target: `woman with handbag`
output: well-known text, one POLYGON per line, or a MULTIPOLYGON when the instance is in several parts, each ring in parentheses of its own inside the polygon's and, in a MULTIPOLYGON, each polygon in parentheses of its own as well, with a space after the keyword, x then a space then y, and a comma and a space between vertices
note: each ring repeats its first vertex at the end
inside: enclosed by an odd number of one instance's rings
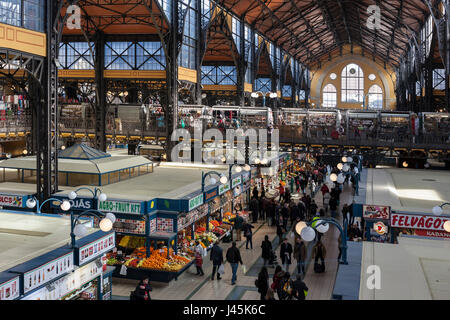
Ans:
POLYGON ((204 274, 203 269, 202 271, 203 257, 202 258, 204 250, 203 248, 200 244, 198 240, 196 241, 195 254, 195 263, 197 271, 196 275, 198 275, 203 276, 204 274))

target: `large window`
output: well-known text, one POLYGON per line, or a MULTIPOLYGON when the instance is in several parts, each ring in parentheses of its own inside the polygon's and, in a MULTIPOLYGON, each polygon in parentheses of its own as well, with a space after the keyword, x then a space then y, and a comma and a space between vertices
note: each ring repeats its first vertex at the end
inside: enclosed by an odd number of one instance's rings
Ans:
POLYGON ((160 43, 157 41, 153 42, 145 41, 143 42, 107 42, 105 45, 105 69, 110 70, 165 70, 165 55, 160 43))
POLYGON ((44 12, 45 0, 0 0, 0 22, 33 30, 43 32, 44 30, 44 12))
POLYGON ((272 91, 271 84, 271 79, 269 78, 257 78, 255 82, 256 91, 262 91, 263 93, 270 92, 272 91))
POLYGON ((364 95, 364 75, 362 69, 358 65, 354 64, 349 64, 343 69, 342 74, 342 86, 341 101, 349 103, 362 103, 364 95))
POLYGON ((369 108, 378 109, 382 109, 383 107, 383 92, 381 87, 377 85, 374 85, 370 87, 368 95, 368 106, 369 108))
POLYGON ((434 69, 433 72, 433 89, 436 90, 445 90, 445 69, 434 69))
POLYGON ((284 97, 291 98, 292 94, 292 87, 289 85, 284 85, 282 88, 282 97, 284 97))
POLYGON ((425 61, 425 58, 429 56, 430 52, 432 39, 433 35, 433 20, 431 14, 427 19, 425 24, 421 30, 420 37, 422 49, 422 52, 426 54, 422 57, 422 63, 426 62, 425 61))
POLYGON ((105 46, 105 69, 118 70, 132 70, 134 66, 135 56, 134 44, 131 42, 108 42, 105 46))
POLYGON ((244 81, 251 84, 252 82, 253 59, 253 51, 252 38, 253 40, 252 32, 251 28, 245 24, 244 25, 244 44, 245 52, 244 56, 247 63, 247 68, 245 74, 245 79, 244 81))
POLYGON ((91 54, 95 55, 95 50, 94 43, 91 42, 92 52, 89 48, 89 44, 86 42, 69 42, 67 43, 62 43, 60 46, 58 59, 63 69, 74 69, 79 70, 94 69, 94 63, 93 58, 91 54))
POLYGON ((201 83, 205 85, 237 85, 237 72, 235 66, 202 66, 201 70, 202 74, 202 78, 201 83))
POLYGON ((142 70, 165 70, 165 57, 163 48, 161 46, 160 42, 140 42, 136 44, 136 57, 137 69, 142 70))
POLYGON ((239 20, 233 16, 232 17, 232 36, 238 51, 240 54, 241 46, 241 39, 240 32, 241 24, 240 20, 239 20))
POLYGON ((299 93, 299 100, 305 100, 306 96, 306 94, 305 90, 300 90, 299 93))
MULTIPOLYGON (((187 7, 188 13, 187 11, 184 27, 183 43, 181 49, 179 56, 179 66, 192 69, 196 69, 196 57, 197 35, 196 30, 197 24, 196 1, 191 1, 190 3, 191 7, 187 7)), ((187 8, 183 3, 182 8, 187 8)), ((183 0, 184 4, 189 1, 183 0)))
POLYGON ((328 107, 332 108, 336 107, 337 103, 337 90, 335 86, 331 84, 329 84, 325 86, 323 90, 323 107, 328 107))

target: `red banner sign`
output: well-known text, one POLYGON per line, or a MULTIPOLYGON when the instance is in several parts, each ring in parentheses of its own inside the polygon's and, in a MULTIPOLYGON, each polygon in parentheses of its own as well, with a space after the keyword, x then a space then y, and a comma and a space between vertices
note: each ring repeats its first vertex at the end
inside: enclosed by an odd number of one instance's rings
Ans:
POLYGON ((376 220, 389 220, 390 214, 390 208, 389 206, 369 205, 363 205, 363 218, 367 220, 373 219, 376 220))
POLYGON ((431 230, 445 232, 443 226, 446 221, 450 219, 450 218, 434 216, 401 214, 393 213, 391 215, 391 227, 402 228, 406 228, 419 229, 431 231, 431 230))

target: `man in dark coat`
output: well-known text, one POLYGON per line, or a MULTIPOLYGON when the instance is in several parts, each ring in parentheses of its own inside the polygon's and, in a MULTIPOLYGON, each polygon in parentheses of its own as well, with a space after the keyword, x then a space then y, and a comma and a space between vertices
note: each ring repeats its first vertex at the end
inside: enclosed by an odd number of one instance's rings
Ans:
POLYGON ((146 279, 141 280, 130 298, 130 300, 151 300, 150 293, 151 290, 152 292, 152 289, 149 283, 149 278, 144 278, 146 279))
POLYGON ((338 204, 337 199, 334 197, 332 197, 329 201, 329 205, 331 213, 331 216, 334 218, 336 218, 337 214, 337 210, 338 204))
POLYGON ((250 202, 250 207, 252 218, 252 222, 255 223, 257 222, 259 211, 259 202, 257 198, 253 197, 251 201, 250 202))
POLYGON ((304 300, 306 299, 306 295, 308 292, 308 288, 301 278, 301 274, 298 274, 297 277, 296 281, 293 282, 293 298, 297 299, 298 300, 304 300))
POLYGON ((265 240, 263 241, 261 246, 262 250, 262 257, 264 261, 264 266, 266 266, 271 258, 272 246, 271 241, 270 243, 269 239, 267 234, 265 237, 265 240))
MULTIPOLYGON (((211 250, 210 256, 210 260, 213 261, 213 268, 211 280, 214 280, 214 276, 216 272, 220 266, 223 262, 223 249, 218 245, 220 241, 216 241, 213 246, 211 250)), ((218 280, 222 279, 219 273, 217 273, 217 280, 218 280)))
POLYGON ((229 221, 234 223, 234 226, 233 226, 236 231, 236 241, 241 241, 241 233, 243 225, 244 220, 238 213, 235 218, 234 218, 229 221))
POLYGON ((282 263, 284 267, 285 272, 288 272, 289 265, 291 264, 291 256, 293 251, 292 246, 288 241, 287 238, 284 238, 283 242, 280 247, 280 257, 282 261, 282 263))
POLYGON ((240 253, 239 249, 236 246, 236 242, 233 241, 231 247, 227 250, 226 257, 227 261, 230 263, 232 270, 232 283, 230 284, 234 285, 237 279, 237 273, 238 263, 243 264, 240 253))

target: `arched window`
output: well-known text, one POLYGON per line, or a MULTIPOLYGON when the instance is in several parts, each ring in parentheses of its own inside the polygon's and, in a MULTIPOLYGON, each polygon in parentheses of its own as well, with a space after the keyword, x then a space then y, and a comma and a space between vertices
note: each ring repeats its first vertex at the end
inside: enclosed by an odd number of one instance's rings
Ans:
POLYGON ((329 84, 325 86, 323 90, 323 107, 329 107, 333 108, 336 107, 337 103, 337 90, 335 86, 331 84, 329 84))
POLYGON ((358 65, 354 64, 349 64, 343 69, 342 74, 342 91, 341 98, 342 102, 355 103, 362 103, 364 95, 364 75, 362 69, 358 65))
POLYGON ((378 109, 382 109, 383 107, 383 91, 381 87, 377 85, 374 85, 370 87, 368 97, 368 107, 371 108, 378 109))

